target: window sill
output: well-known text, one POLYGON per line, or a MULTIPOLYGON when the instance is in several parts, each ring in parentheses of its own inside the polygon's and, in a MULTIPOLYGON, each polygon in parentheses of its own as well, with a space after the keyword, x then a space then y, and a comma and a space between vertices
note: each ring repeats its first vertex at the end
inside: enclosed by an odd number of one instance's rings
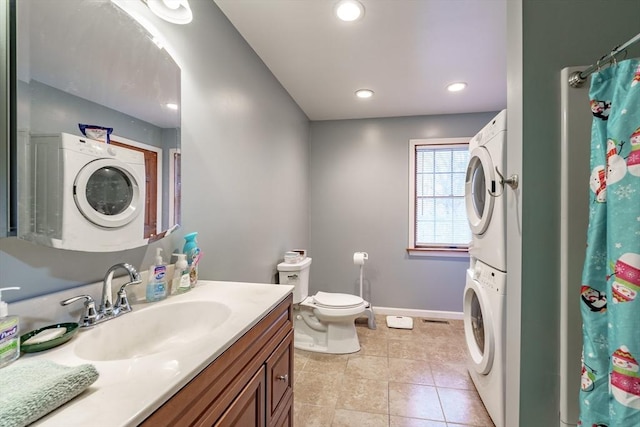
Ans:
POLYGON ((469 258, 468 248, 451 249, 429 248, 407 248, 406 251, 410 257, 438 257, 461 258, 469 258))

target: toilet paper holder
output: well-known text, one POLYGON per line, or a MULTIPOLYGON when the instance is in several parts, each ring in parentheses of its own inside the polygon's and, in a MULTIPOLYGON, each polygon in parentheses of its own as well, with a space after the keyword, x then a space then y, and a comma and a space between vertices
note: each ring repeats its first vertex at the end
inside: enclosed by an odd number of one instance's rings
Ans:
POLYGON ((353 261, 355 265, 363 265, 366 260, 368 260, 368 254, 365 252, 355 252, 353 256, 353 261))

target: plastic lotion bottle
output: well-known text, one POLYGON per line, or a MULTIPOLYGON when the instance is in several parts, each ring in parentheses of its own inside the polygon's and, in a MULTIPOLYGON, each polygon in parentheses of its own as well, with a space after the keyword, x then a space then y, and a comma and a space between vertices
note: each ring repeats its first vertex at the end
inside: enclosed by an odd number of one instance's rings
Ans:
POLYGON ((8 315, 8 305, 6 302, 2 301, 1 292, 5 290, 16 290, 21 289, 18 287, 8 287, 4 288, 0 288, 0 368, 12 362, 18 358, 20 353, 19 317, 14 315, 8 315))
POLYGON ((167 296, 167 280, 166 275, 167 267, 163 262, 161 254, 163 248, 157 248, 155 262, 149 269, 148 281, 146 289, 146 301, 150 302, 162 300, 167 296))
POLYGON ((190 280, 190 284, 192 288, 197 284, 198 276, 198 263, 201 255, 200 250, 198 247, 196 238, 198 233, 197 232, 193 232, 184 236, 185 240, 185 244, 183 248, 183 251, 186 256, 189 268, 190 280))
POLYGON ((178 254, 176 253, 172 255, 179 257, 175 264, 174 270, 174 274, 172 282, 172 292, 183 293, 191 289, 188 263, 186 259, 187 254, 178 254))

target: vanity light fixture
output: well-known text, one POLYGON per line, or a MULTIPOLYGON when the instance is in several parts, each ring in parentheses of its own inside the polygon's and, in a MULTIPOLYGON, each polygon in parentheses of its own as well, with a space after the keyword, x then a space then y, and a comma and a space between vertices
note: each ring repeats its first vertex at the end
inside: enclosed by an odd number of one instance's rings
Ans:
POLYGON ((451 92, 456 92, 461 91, 466 88, 467 84, 468 83, 462 82, 454 82, 456 83, 452 83, 447 86, 447 90, 451 92))
POLYGON ((374 93, 372 90, 368 89, 360 89, 355 92, 356 97, 364 99, 369 98, 371 98, 372 97, 374 93))
POLYGON ((150 10, 159 17, 169 22, 176 24, 187 24, 191 22, 193 18, 193 15, 189 5, 188 0, 141 0, 146 3, 150 10))
POLYGON ((361 19, 364 15, 364 7, 359 1, 355 0, 340 0, 336 5, 334 11, 336 15, 340 20, 348 22, 355 21, 361 19))

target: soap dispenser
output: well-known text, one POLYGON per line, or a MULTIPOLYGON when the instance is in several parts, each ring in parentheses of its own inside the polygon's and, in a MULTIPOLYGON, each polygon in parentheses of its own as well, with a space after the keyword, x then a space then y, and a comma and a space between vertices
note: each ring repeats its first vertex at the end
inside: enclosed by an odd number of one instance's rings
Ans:
POLYGON ((183 293, 188 291, 191 289, 190 280, 190 272, 187 260, 186 259, 187 254, 174 253, 173 255, 179 257, 175 264, 174 270, 174 274, 172 282, 172 292, 183 293))
POLYGON ((20 353, 19 317, 14 315, 8 315, 8 304, 2 300, 2 291, 9 290, 16 290, 21 289, 18 287, 8 287, 4 288, 0 288, 0 368, 12 362, 18 358, 20 353))
POLYGON ((146 301, 149 302, 159 301, 163 299, 167 296, 167 276, 166 278, 167 268, 163 261, 161 256, 162 248, 157 248, 156 251, 155 263, 149 267, 148 281, 146 289, 146 301))

